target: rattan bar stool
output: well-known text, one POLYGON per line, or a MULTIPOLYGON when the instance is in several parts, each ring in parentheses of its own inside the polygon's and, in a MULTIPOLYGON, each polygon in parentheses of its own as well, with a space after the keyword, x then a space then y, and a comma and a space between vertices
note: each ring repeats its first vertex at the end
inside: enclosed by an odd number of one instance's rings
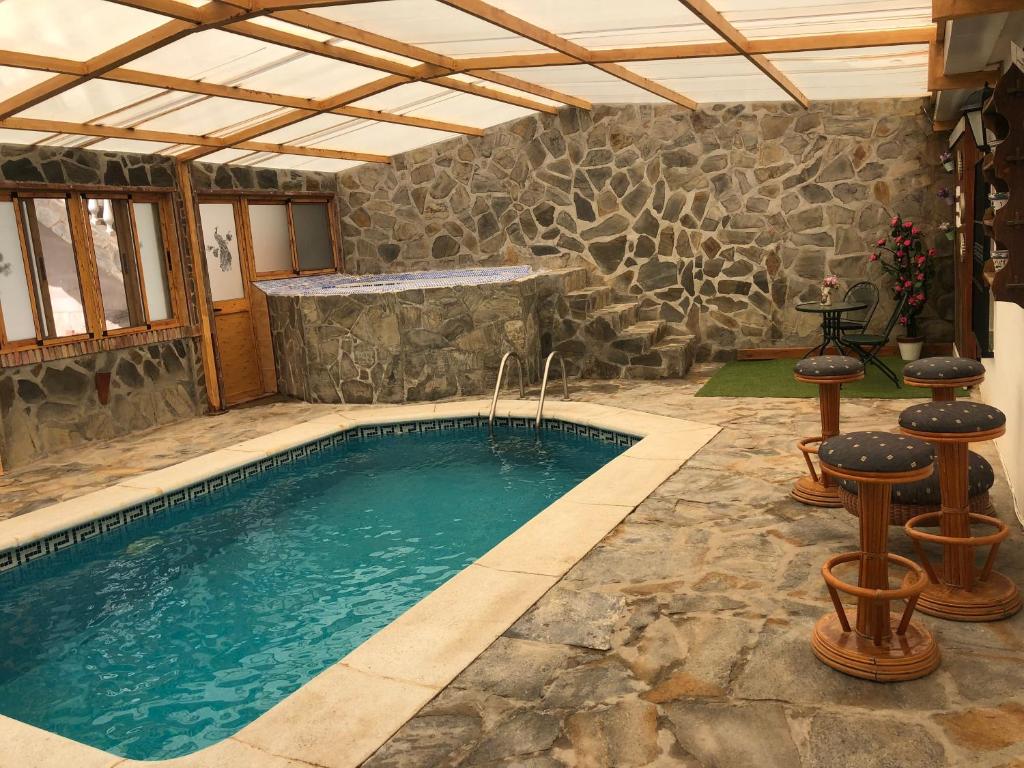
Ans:
POLYGON ((811 644, 815 655, 825 664, 848 675, 880 682, 892 682, 919 678, 932 672, 940 663, 939 647, 928 630, 912 618, 917 600, 929 581, 925 569, 906 558, 888 553, 887 537, 892 483, 920 481, 932 472, 934 454, 931 446, 922 441, 886 432, 856 432, 829 438, 819 447, 819 459, 826 474, 858 482, 861 507, 860 524, 860 551, 833 556, 821 568, 836 613, 821 617, 813 629, 811 644), (852 562, 859 563, 858 584, 845 582, 833 573, 835 567, 852 562), (888 566, 894 565, 909 572, 902 587, 890 588, 888 566), (840 596, 841 592, 857 598, 857 609, 846 610, 840 596), (907 601, 901 615, 890 614, 890 602, 907 601))
POLYGON ((941 618, 960 621, 993 621, 1009 617, 1022 609, 1022 600, 1016 584, 1004 575, 993 570, 999 544, 1009 536, 1009 528, 997 518, 971 512, 968 495, 968 447, 970 443, 994 439, 1005 433, 1005 416, 1001 411, 986 404, 962 401, 936 401, 907 408, 899 417, 902 432, 935 443, 938 448, 941 497, 941 511, 919 515, 906 522, 905 527, 929 576, 930 582, 919 601, 920 611, 941 618), (922 546, 924 542, 941 544, 943 553, 941 567, 936 571, 922 546), (975 561, 975 548, 990 547, 987 558, 979 574, 975 561), (982 536, 972 536, 972 523, 988 526, 995 532, 982 536), (939 534, 926 533, 918 528, 938 521, 939 534))
POLYGON ((841 502, 837 488, 832 478, 816 470, 811 456, 818 452, 818 444, 839 433, 840 407, 840 389, 842 384, 864 379, 864 364, 854 357, 826 355, 802 359, 794 366, 794 376, 797 381, 816 384, 819 390, 819 403, 822 435, 802 438, 797 444, 806 462, 809 474, 802 477, 794 484, 791 495, 801 503, 821 507, 840 507, 841 502))
POLYGON ((955 389, 962 387, 969 387, 984 381, 985 369, 981 363, 973 359, 947 356, 920 359, 907 364, 903 370, 904 382, 910 386, 931 388, 933 401, 955 401, 955 389))

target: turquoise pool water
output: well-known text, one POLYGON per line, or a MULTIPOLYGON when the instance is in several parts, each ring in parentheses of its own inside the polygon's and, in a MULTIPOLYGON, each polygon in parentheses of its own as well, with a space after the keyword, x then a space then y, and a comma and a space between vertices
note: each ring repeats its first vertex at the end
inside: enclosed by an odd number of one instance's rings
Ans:
POLYGON ((357 439, 275 469, 0 577, 0 713, 117 754, 138 759, 161 759, 187 754, 233 734, 344 655, 622 451, 622 447, 570 434, 498 428, 492 440, 484 429, 472 428, 357 439))

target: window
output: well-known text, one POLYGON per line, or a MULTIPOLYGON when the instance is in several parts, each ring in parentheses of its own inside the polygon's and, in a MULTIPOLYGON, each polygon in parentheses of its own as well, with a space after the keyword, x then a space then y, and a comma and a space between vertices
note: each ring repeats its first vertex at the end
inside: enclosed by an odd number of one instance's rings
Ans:
POLYGON ((334 245, 327 202, 290 200, 286 202, 275 202, 248 200, 247 204, 255 270, 258 277, 269 277, 332 271, 335 267, 334 245))
POLYGON ((169 196, 128 194, 93 196, 89 194, 20 191, 16 193, 0 193, 0 331, 4 348, 48 344, 103 336, 124 331, 136 331, 177 322, 170 246, 163 219, 170 207, 169 196))

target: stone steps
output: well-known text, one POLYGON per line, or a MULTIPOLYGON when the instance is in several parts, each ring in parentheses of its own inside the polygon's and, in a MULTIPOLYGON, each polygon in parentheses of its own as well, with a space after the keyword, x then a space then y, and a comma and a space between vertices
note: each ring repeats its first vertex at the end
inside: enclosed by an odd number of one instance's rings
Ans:
POLYGON ((571 310, 580 315, 587 315, 605 307, 610 303, 612 292, 608 286, 591 286, 567 293, 565 297, 571 310))
POLYGON ((611 304, 592 312, 585 323, 584 328, 585 333, 592 338, 601 341, 610 342, 616 338, 623 329, 634 324, 638 321, 638 305, 634 303, 611 304))
POLYGON ((641 354, 650 350, 667 332, 667 323, 662 320, 641 320, 623 329, 615 340, 611 342, 611 346, 628 354, 641 354))
POLYGON ((649 379, 680 378, 684 377, 694 362, 697 346, 696 339, 689 335, 670 335, 664 337, 644 355, 632 358, 630 364, 624 369, 624 377, 634 379, 649 379))

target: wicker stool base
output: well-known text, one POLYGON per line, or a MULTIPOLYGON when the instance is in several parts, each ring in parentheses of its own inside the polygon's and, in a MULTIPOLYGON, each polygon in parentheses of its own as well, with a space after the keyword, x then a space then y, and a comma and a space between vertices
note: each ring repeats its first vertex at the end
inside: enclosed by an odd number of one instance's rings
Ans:
MULTIPOLYGON (((848 675, 878 682, 895 682, 915 679, 928 675, 938 667, 941 657, 938 646, 931 634, 921 623, 911 620, 905 634, 901 636, 894 633, 876 646, 872 639, 863 636, 854 630, 844 631, 836 614, 829 614, 818 620, 813 631, 811 645, 816 656, 825 664, 848 675)), ((856 610, 848 610, 851 625, 856 625, 856 610)), ((892 624, 899 623, 900 616, 891 613, 892 624)))
MULTIPOLYGON (((931 505, 914 505, 891 503, 890 525, 902 526, 910 519, 918 515, 931 512, 937 512, 941 509, 939 504, 931 505)), ((993 515, 993 507, 989 493, 986 491, 969 499, 971 512, 984 515, 993 515)), ((840 503, 850 514, 859 517, 859 496, 848 491, 844 488, 837 486, 840 503)))
POLYGON ((953 621, 974 622, 999 621, 1015 614, 1022 609, 1022 598, 1016 585, 1011 579, 994 570, 985 581, 977 581, 970 591, 959 587, 930 583, 921 594, 917 604, 917 610, 935 617, 953 621))
POLYGON ((837 508, 843 505, 839 494, 839 486, 833 484, 828 486, 807 476, 802 476, 794 485, 791 491, 791 496, 798 501, 805 504, 820 507, 837 508))

